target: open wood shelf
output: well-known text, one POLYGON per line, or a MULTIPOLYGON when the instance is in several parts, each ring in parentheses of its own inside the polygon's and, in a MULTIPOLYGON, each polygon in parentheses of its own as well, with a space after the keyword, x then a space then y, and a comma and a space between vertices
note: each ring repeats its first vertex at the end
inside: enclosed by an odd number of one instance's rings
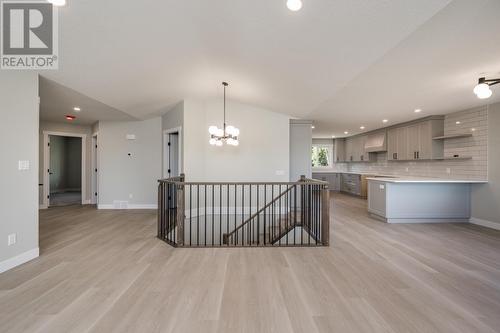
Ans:
POLYGON ((440 158, 437 160, 468 160, 472 159, 472 156, 462 156, 456 157, 451 156, 447 157, 440 158))
POLYGON ((452 139, 459 138, 472 137, 472 133, 461 133, 463 134, 445 135, 446 136, 433 137, 433 140, 439 140, 452 139))

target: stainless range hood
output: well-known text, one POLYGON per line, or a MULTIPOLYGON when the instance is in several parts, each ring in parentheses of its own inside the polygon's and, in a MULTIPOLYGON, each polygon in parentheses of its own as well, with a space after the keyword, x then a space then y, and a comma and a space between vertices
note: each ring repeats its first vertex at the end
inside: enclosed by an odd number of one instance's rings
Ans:
POLYGON ((387 151, 387 137, 385 129, 384 131, 375 132, 375 133, 368 134, 367 138, 365 142, 365 147, 364 147, 366 152, 383 152, 387 151))

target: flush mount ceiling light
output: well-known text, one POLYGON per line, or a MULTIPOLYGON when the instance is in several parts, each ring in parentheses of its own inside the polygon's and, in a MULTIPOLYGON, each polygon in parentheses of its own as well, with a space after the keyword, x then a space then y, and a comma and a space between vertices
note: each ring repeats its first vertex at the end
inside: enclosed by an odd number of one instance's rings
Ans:
POLYGON ((48 2, 55 6, 65 6, 66 4, 66 0, 48 0, 48 2))
POLYGON ((500 83, 500 78, 498 79, 487 79, 484 77, 482 77, 478 79, 478 83, 473 90, 474 94, 480 99, 486 99, 490 97, 491 97, 492 93, 490 86, 500 83))
POLYGON ((387 123, 388 121, 388 119, 386 119, 382 120, 383 123, 387 123))
POLYGON ((315 129, 315 126, 313 125, 310 127, 313 129, 315 129))
POLYGON ((344 134, 346 134, 346 135, 350 133, 347 131, 345 131, 344 134))
POLYGON ((75 107, 72 109, 76 112, 80 112, 81 110, 81 108, 79 107, 75 107))
POLYGON ((287 0, 287 8, 292 11, 299 11, 302 7, 302 1, 300 0, 287 0))
POLYGON ((361 126, 360 129, 363 130, 365 129, 365 126, 361 126))
POLYGON ((221 146, 225 143, 229 145, 238 146, 239 144, 238 137, 240 132, 239 129, 233 126, 226 126, 226 88, 229 84, 226 82, 221 82, 224 87, 224 114, 223 127, 224 128, 220 129, 216 126, 209 126, 209 132, 211 136, 209 143, 216 146, 221 146))
POLYGON ((415 109, 414 111, 415 113, 419 113, 423 110, 419 109, 415 109))

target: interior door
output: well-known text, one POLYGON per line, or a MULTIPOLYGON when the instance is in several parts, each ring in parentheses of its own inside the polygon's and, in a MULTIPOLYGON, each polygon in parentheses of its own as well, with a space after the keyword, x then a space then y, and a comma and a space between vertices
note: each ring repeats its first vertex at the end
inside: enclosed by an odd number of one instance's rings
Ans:
POLYGON ((165 133, 164 138, 164 155, 163 174, 164 178, 168 178, 180 176, 179 164, 180 156, 180 151, 179 132, 173 133, 165 133))

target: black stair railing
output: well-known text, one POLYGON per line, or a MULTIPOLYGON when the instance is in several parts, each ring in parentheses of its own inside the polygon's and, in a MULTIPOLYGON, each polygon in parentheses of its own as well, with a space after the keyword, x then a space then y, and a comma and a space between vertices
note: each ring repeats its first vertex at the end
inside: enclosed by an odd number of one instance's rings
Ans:
POLYGON ((298 182, 186 182, 183 174, 179 177, 160 180, 158 188, 158 237, 175 247, 248 247, 271 246, 329 246, 329 225, 330 213, 329 192, 327 183, 302 177, 298 182))

